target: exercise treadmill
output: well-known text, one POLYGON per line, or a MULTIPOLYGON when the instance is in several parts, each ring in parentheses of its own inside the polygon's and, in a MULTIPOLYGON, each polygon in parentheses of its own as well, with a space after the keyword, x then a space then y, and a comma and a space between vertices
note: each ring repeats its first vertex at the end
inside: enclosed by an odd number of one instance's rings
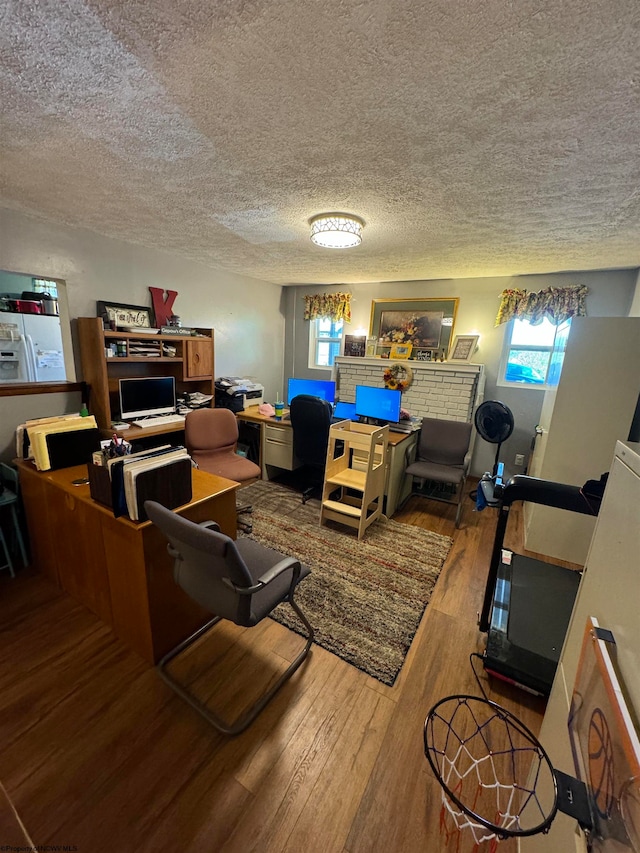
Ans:
POLYGON ((597 515, 601 497, 587 496, 583 488, 516 474, 501 490, 499 514, 484 601, 479 623, 480 630, 488 633, 483 665, 488 673, 538 695, 549 695, 582 573, 514 553, 503 548, 510 508, 517 501, 527 501, 589 515, 597 515))

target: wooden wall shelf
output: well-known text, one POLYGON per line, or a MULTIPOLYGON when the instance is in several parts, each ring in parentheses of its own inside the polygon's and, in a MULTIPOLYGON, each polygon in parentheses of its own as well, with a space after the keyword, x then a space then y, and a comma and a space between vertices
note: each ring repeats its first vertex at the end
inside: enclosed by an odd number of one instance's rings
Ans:
POLYGON ((120 418, 118 392, 119 379, 170 375, 175 378, 177 393, 198 392, 214 397, 214 330, 198 329, 198 335, 156 334, 146 334, 105 330, 101 318, 78 318, 77 322, 83 378, 90 387, 89 410, 95 415, 100 430, 111 430, 111 422, 120 418), (128 350, 133 343, 161 348, 163 344, 175 347, 176 356, 132 356, 128 350), (125 341, 127 356, 106 357, 106 347, 118 341, 125 341))

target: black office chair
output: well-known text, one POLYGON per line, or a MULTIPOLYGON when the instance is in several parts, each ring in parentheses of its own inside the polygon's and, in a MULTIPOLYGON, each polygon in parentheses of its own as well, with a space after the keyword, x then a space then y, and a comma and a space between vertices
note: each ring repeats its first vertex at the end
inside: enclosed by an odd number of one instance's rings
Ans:
POLYGON ((198 524, 182 517, 153 501, 145 501, 145 509, 149 518, 169 540, 168 551, 174 559, 174 579, 189 597, 215 616, 161 659, 157 670, 166 683, 220 732, 230 735, 237 735, 248 727, 305 659, 310 649, 314 634, 312 627, 294 600, 296 585, 311 572, 296 559, 287 557, 248 538, 235 541, 220 532, 219 526, 211 520, 198 524), (235 722, 229 724, 203 704, 166 670, 166 666, 177 656, 223 618, 241 626, 253 627, 283 602, 288 602, 306 629, 307 640, 303 649, 277 680, 258 701, 235 722))
POLYGON ((303 504, 316 493, 319 497, 323 485, 329 434, 332 418, 332 407, 330 403, 318 397, 307 395, 297 395, 290 403, 290 419, 293 432, 293 448, 294 456, 304 466, 302 473, 306 485, 303 487, 302 498, 303 504))

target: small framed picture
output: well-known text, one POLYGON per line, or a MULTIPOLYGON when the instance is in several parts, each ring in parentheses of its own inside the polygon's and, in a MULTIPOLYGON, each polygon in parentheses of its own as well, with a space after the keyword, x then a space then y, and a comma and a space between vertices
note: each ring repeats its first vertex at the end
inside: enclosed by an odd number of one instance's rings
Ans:
POLYGON ((456 335, 447 360, 457 362, 470 362, 477 346, 479 335, 456 335))
POLYGON ((412 344, 402 343, 396 343, 391 345, 390 356, 391 359, 407 359, 410 357, 412 350, 412 344))
POLYGON ((113 302, 97 301, 97 316, 101 317, 109 323, 113 323, 116 328, 134 327, 137 328, 150 328, 152 325, 152 309, 144 306, 140 306, 117 303, 113 302))
POLYGON ((432 350, 428 349, 423 349, 417 351, 414 357, 416 360, 421 361, 430 362, 432 359, 432 350))
POLYGON ((366 349, 366 339, 364 336, 344 335, 344 355, 354 357, 364 357, 366 349))

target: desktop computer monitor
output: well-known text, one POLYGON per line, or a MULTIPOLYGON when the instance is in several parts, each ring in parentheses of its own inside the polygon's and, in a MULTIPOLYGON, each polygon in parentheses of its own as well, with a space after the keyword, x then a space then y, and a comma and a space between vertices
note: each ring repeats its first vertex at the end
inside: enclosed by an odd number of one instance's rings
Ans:
POLYGON ((175 413, 176 405, 175 378, 171 377, 150 377, 123 379, 119 379, 119 391, 121 418, 125 420, 140 417, 175 413))
POLYGON ((287 405, 290 405, 293 398, 301 394, 319 397, 331 403, 335 401, 335 382, 331 381, 291 378, 288 380, 287 397, 287 405))
POLYGON ((334 420, 345 420, 358 421, 358 416, 356 413, 356 408, 355 403, 339 401, 334 404, 333 417, 334 420))
POLYGON ((390 422, 398 422, 400 418, 401 398, 401 391, 367 386, 356 386, 355 393, 355 411, 358 416, 370 418, 376 421, 385 423, 390 422))

